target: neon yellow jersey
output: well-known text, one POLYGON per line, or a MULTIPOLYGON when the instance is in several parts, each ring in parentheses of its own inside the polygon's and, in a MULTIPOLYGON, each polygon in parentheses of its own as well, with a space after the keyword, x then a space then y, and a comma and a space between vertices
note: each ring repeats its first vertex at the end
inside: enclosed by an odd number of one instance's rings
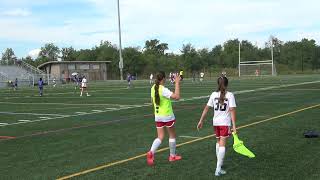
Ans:
POLYGON ((172 92, 163 86, 161 85, 159 85, 159 89, 160 105, 156 105, 155 100, 155 85, 153 85, 151 89, 151 96, 154 108, 155 120, 158 121, 165 122, 175 120, 175 117, 173 111, 172 104, 170 98, 172 92))
POLYGON ((180 71, 179 75, 180 74, 181 77, 183 75, 183 71, 180 71))

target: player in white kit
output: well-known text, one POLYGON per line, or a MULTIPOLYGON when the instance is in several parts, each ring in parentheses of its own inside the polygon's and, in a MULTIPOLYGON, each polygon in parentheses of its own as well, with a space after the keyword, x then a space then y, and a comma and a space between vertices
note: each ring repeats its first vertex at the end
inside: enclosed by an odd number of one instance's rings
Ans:
POLYGON ((150 85, 154 84, 153 83, 153 74, 151 72, 150 77, 150 85))
POLYGON ((217 165, 215 173, 215 176, 219 176, 227 173, 220 167, 222 166, 226 150, 225 145, 226 147, 226 139, 232 134, 230 129, 231 125, 234 133, 236 133, 236 123, 235 125, 236 117, 236 109, 235 111, 236 105, 235 98, 233 93, 227 91, 228 81, 227 77, 223 76, 218 78, 218 90, 212 93, 208 102, 204 109, 201 117, 199 121, 197 126, 198 130, 201 129, 209 108, 213 108, 214 112, 213 125, 217 140, 216 147, 217 165))
POLYGON ((202 83, 204 78, 204 73, 202 71, 200 74, 200 83, 202 83))
POLYGON ((87 89, 87 80, 85 76, 83 76, 81 83, 81 92, 80 96, 82 96, 83 92, 86 91, 87 96, 90 96, 87 89))

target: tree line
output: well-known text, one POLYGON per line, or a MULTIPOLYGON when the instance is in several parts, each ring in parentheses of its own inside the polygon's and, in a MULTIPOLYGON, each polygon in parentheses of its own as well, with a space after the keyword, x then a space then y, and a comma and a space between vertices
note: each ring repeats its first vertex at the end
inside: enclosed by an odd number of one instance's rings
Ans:
MULTIPOLYGON (((316 44, 316 40, 303 38, 301 41, 292 41, 284 42, 273 36, 270 41, 265 43, 264 47, 259 47, 246 40, 239 41, 238 39, 229 40, 220 45, 217 45, 211 49, 207 48, 198 49, 191 44, 184 44, 181 48, 179 53, 167 53, 169 49, 167 43, 164 43, 157 39, 147 40, 143 48, 139 47, 127 47, 123 49, 124 68, 123 72, 145 77, 150 74, 162 70, 168 72, 176 72, 181 69, 190 74, 192 73, 220 71, 223 69, 233 69, 236 71, 238 64, 239 42, 241 45, 241 61, 252 61, 271 60, 271 47, 273 47, 274 59, 277 68, 279 67, 278 73, 283 74, 291 72, 309 72, 318 70, 320 67, 320 46, 316 44)), ((19 59, 16 58, 13 49, 8 48, 2 53, 1 64, 11 64, 18 60, 24 61, 36 67, 41 64, 50 61, 112 61, 108 68, 108 77, 115 79, 119 78, 119 52, 117 46, 108 41, 101 41, 100 44, 90 49, 83 49, 77 50, 71 47, 60 48, 52 43, 45 44, 41 49, 38 57, 34 60, 29 56, 19 59)))

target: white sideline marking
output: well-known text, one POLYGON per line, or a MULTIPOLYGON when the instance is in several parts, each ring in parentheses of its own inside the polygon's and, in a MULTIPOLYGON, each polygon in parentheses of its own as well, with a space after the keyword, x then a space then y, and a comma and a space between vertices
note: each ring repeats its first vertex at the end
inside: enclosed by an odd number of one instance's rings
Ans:
MULTIPOLYGON (((109 92, 123 90, 128 90, 128 88, 114 88, 116 89, 102 90, 93 90, 89 91, 92 93, 93 92, 109 92)), ((74 94, 74 92, 65 92, 63 93, 47 93, 47 95, 54 95, 69 94, 74 94)), ((137 87, 133 88, 136 89, 147 88, 151 86, 142 86, 141 87, 137 87)))
POLYGON ((179 136, 179 137, 184 138, 197 139, 202 137, 189 136, 179 136))
POLYGON ((86 114, 86 112, 74 112, 77 114, 86 114))
POLYGON ((103 112, 103 110, 91 110, 94 112, 103 112))
POLYGON ((17 120, 20 122, 30 122, 32 120, 17 120))
POLYGON ((116 110, 120 108, 106 108, 104 109, 111 110, 116 110))
MULTIPOLYGON (((94 112, 82 114, 68 115, 58 117, 54 117, 45 119, 36 120, 28 122, 21 122, 6 124, 0 124, 0 127, 16 125, 22 124, 29 123, 37 122, 50 120, 57 119, 65 118, 74 117, 86 115, 108 112, 113 111, 118 111, 122 109, 117 109, 119 110, 107 110, 99 112, 94 112)), ((238 94, 247 93, 248 91, 253 92, 269 90, 274 89, 288 87, 296 86, 301 85, 312 84, 319 83, 320 81, 309 81, 311 82, 298 83, 285 85, 273 86, 262 88, 255 89, 253 90, 249 90, 235 91, 234 94, 238 94)), ((197 99, 202 99, 207 98, 210 96, 208 95, 209 96, 204 96, 196 97, 185 99, 185 101, 191 101, 197 99)), ((176 102, 180 102, 178 101, 173 101, 176 102)))
POLYGON ((12 104, 31 105, 35 104, 36 105, 60 105, 75 106, 129 106, 131 105, 115 104, 79 104, 63 103, 23 103, 7 102, 0 102, 0 104, 12 104))
POLYGON ((41 119, 48 119, 50 117, 38 117, 41 119))
POLYGON ((57 114, 48 114, 34 113, 28 113, 20 112, 22 113, 16 112, 0 112, 0 114, 4 114, 17 115, 29 115, 44 116, 63 116, 65 115, 57 114))
POLYGON ((0 123, 0 125, 8 125, 8 123, 0 123))

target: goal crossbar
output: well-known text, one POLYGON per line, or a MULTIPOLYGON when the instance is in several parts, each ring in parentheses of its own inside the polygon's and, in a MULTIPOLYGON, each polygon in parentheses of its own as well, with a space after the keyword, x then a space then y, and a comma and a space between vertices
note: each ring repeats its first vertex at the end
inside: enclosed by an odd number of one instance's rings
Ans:
POLYGON ((274 63, 250 63, 252 64, 248 63, 249 64, 245 63, 241 63, 240 66, 245 65, 250 65, 248 66, 253 65, 271 65, 274 63))
POLYGON ((267 63, 271 63, 272 65, 272 60, 266 60, 262 61, 240 61, 240 64, 251 64, 258 63, 256 64, 267 63))

